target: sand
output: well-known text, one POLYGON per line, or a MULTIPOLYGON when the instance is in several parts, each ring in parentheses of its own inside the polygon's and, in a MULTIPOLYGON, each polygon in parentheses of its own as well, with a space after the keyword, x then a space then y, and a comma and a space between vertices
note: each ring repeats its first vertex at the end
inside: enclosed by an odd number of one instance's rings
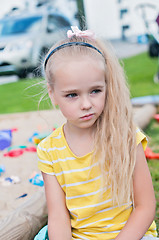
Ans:
MULTIPOLYGON (((7 216, 10 212, 14 210, 26 201, 37 191, 42 187, 34 185, 29 182, 29 178, 34 171, 40 173, 37 167, 37 156, 36 152, 24 152, 21 156, 15 157, 4 157, 4 154, 7 153, 7 149, 0 151, 0 165, 5 165, 5 173, 1 173, 0 180, 5 178, 13 176, 17 176, 20 178, 20 182, 15 184, 11 184, 8 186, 3 186, 0 181, 0 220, 7 216), (23 198, 17 198, 24 194, 28 194, 23 198)), ((36 146, 34 143, 29 142, 29 138, 33 135, 34 132, 49 134, 57 123, 59 127, 65 120, 61 113, 57 110, 49 110, 47 111, 42 111, 22 113, 10 114, 0 115, 0 130, 17 128, 17 131, 12 133, 12 142, 11 146, 27 145, 27 147, 36 146)))

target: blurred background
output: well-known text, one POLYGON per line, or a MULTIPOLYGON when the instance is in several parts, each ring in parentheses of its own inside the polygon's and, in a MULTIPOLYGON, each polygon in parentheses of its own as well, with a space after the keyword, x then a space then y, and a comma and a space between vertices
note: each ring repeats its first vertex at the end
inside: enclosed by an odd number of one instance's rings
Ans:
MULTIPOLYGON (((14 77, 0 78, 0 84, 6 83, 10 81, 15 81, 30 76, 43 76, 43 69, 41 66, 44 56, 53 43, 60 39, 72 25, 76 25, 82 29, 88 28, 94 30, 98 37, 111 41, 115 48, 119 57, 122 58, 128 57, 147 50, 151 57, 158 57, 159 47, 159 0, 113 0, 109 1, 101 0, 44 0, 14 0, 7 0, 3 2, 3 8, 0 9, 0 76, 11 75, 15 75, 14 77)), ((157 76, 155 81, 158 81, 157 76)))
POLYGON ((30 112, 34 113, 38 110, 50 110, 51 106, 47 94, 45 95, 43 63, 45 55, 50 47, 64 36, 71 25, 76 25, 81 29, 91 29, 104 41, 110 41, 125 71, 130 89, 131 100, 135 111, 139 109, 140 120, 144 120, 150 113, 148 109, 155 109, 155 115, 153 114, 146 125, 143 129, 148 137, 150 136, 149 146, 153 152, 149 152, 149 160, 148 162, 152 177, 157 201, 156 223, 159 229, 159 153, 159 137, 159 0, 13 0, 6 0, 1 3, 0 12, 0 123, 9 119, 14 119, 13 114, 20 119, 18 113, 30 112), (144 108, 144 115, 141 109, 147 104, 151 104, 150 108, 144 108), (39 105, 39 99, 42 99, 39 105))

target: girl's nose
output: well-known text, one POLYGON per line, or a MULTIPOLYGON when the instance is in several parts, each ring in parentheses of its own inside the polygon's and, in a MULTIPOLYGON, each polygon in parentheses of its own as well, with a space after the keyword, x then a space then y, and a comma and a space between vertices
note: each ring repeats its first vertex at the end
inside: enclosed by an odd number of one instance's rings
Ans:
POLYGON ((86 98, 86 96, 82 98, 81 101, 81 109, 84 110, 89 110, 92 106, 91 102, 88 96, 86 98))

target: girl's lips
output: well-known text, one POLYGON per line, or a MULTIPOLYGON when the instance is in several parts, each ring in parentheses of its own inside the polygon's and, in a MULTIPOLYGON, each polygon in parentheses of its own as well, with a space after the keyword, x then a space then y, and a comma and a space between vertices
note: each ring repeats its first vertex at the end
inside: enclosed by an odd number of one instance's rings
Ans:
POLYGON ((92 118, 94 114, 88 114, 80 118, 83 120, 88 120, 92 119, 92 118))

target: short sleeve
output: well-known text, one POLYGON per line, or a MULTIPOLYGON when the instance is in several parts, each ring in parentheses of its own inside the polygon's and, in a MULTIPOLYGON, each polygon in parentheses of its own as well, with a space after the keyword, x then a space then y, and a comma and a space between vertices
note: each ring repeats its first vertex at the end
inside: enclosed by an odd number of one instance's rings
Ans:
POLYGON ((51 175, 55 175, 54 173, 53 164, 51 160, 50 156, 46 147, 45 148, 45 143, 44 145, 42 140, 38 145, 37 149, 38 161, 38 166, 39 170, 47 174, 51 175))
POLYGON ((137 145, 140 143, 142 143, 143 149, 145 150, 147 146, 148 139, 147 138, 138 127, 136 130, 136 141, 137 145))

